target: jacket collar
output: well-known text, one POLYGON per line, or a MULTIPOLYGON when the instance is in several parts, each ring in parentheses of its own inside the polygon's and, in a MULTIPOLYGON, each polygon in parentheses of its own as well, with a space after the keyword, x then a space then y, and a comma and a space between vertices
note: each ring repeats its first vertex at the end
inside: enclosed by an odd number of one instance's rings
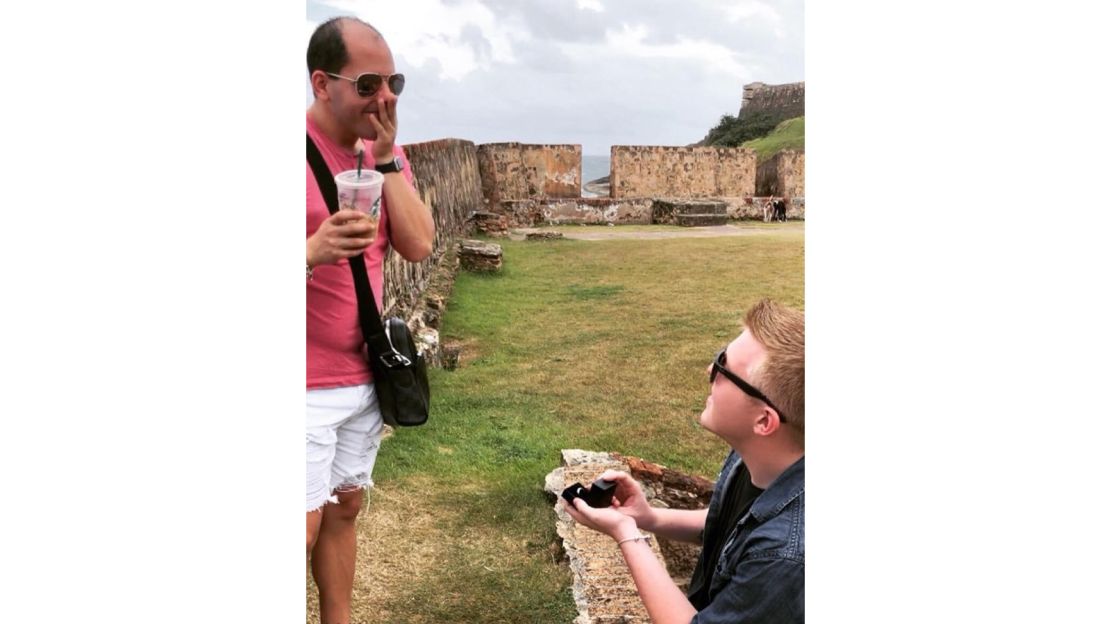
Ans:
POLYGON ((804 455, 774 480, 771 484, 753 503, 749 513, 761 523, 776 515, 789 504, 804 492, 804 455))

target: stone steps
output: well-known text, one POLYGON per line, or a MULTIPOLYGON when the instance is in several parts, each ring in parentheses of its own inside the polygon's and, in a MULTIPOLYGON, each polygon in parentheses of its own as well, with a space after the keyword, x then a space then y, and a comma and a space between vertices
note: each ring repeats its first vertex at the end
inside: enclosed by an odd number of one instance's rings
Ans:
POLYGON ((727 215, 727 206, 724 202, 708 201, 692 201, 675 205, 675 216, 684 214, 691 215, 696 214, 700 215, 711 214, 727 215))
POLYGON ((675 216, 676 225, 686 227, 716 226, 728 224, 728 214, 680 214, 675 216))
POLYGON ((656 224, 663 224, 689 226, 702 225, 718 225, 726 222, 728 215, 728 207, 725 202, 705 199, 656 199, 652 206, 652 222, 656 224), (723 220, 718 221, 709 217, 718 217, 723 220))

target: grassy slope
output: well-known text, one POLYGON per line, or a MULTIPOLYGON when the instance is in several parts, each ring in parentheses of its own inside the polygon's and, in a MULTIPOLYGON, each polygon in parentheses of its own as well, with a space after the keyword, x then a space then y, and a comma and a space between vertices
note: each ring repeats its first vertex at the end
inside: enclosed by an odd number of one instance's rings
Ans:
POLYGON ((741 146, 756 149, 758 161, 763 162, 779 151, 785 149, 805 150, 805 117, 798 117, 781 122, 771 133, 764 137, 744 142, 741 146))

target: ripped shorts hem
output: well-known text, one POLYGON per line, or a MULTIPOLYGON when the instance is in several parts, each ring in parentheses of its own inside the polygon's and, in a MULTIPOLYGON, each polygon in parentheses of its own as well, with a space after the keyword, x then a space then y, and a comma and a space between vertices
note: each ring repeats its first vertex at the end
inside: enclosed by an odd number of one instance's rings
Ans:
POLYGON ((327 504, 338 504, 338 493, 351 492, 359 490, 369 491, 375 485, 371 478, 364 479, 341 484, 333 489, 331 494, 317 504, 307 506, 306 513, 309 513, 321 510, 327 504))

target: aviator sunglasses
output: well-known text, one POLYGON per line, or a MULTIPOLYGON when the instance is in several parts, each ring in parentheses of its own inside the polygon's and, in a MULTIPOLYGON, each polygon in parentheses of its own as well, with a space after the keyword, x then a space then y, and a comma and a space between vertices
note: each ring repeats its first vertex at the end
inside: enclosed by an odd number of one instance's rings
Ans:
POLYGON ((390 75, 382 75, 374 73, 364 73, 352 78, 328 72, 324 73, 330 77, 343 79, 354 83, 358 95, 362 97, 370 97, 376 94, 381 87, 383 83, 388 83, 390 91, 395 95, 400 95, 403 90, 405 83, 405 78, 403 74, 398 73, 390 75))
POLYGON ((727 363, 726 356, 726 349, 721 349, 715 356, 709 376, 710 384, 714 384, 718 372, 748 395, 765 403, 775 411, 779 416, 780 422, 786 423, 784 413, 779 409, 760 391, 736 375, 725 368, 727 363))

